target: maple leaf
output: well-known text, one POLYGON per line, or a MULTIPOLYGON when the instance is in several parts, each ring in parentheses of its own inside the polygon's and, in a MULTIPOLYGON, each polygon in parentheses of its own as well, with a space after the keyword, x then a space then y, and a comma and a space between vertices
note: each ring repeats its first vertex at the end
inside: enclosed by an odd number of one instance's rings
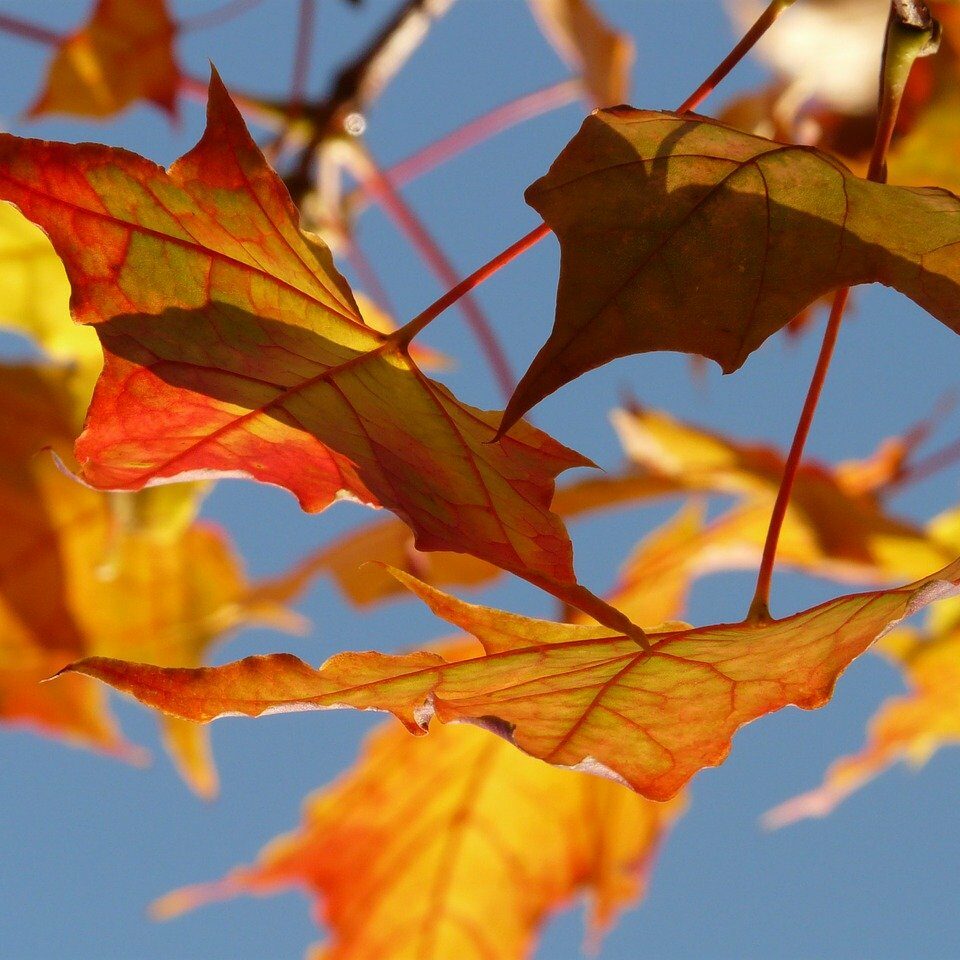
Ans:
POLYGON ((634 57, 634 47, 630 38, 610 28, 587 0, 527 0, 543 33, 564 61, 580 75, 586 92, 596 106, 609 106, 627 101, 630 85, 630 75, 634 57))
POLYGON ((141 99, 152 102, 171 115, 175 114, 177 92, 180 84, 180 71, 173 49, 175 25, 168 12, 165 0, 97 0, 90 19, 84 25, 61 42, 49 67, 44 89, 30 110, 31 117, 59 113, 90 118, 107 118, 141 99))
MULTIPOLYGON (((77 408, 69 370, 25 366, 0 368, 0 519, 4 528, 0 556, 0 719, 140 763, 145 754, 122 739, 99 689, 81 681, 59 691, 56 684, 39 683, 78 656, 91 653, 140 658, 163 664, 199 665, 214 641, 241 624, 252 622, 291 626, 280 605, 291 598, 291 585, 280 576, 266 596, 247 583, 227 539, 217 528, 194 521, 199 495, 197 484, 113 496, 92 490, 68 478, 41 449, 49 445, 69 463, 77 408)), ((160 720, 169 751, 185 779, 201 794, 209 796, 216 790, 216 778, 202 728, 165 716, 160 720)))
MULTIPOLYGON (((331 960, 375 957, 387 960, 439 958, 517 960, 528 956, 537 932, 547 916, 582 891, 590 896, 592 940, 618 911, 643 895, 655 854, 685 804, 681 799, 665 805, 648 801, 611 782, 551 768, 521 754, 504 741, 464 725, 436 728, 425 738, 412 738, 393 726, 375 730, 353 770, 307 799, 301 828, 268 844, 255 864, 231 871, 223 880, 173 892, 154 904, 153 914, 164 919, 210 901, 243 894, 264 895, 297 886, 316 899, 317 919, 331 929, 331 939, 315 955, 331 960)), ((475 644, 462 642, 439 647, 446 660, 457 660, 476 652, 475 644)))
POLYGON ((441 617, 479 638, 487 655, 452 665, 430 651, 391 656, 374 653, 340 653, 316 670, 290 654, 253 657, 220 667, 191 670, 161 668, 93 657, 66 668, 101 680, 157 709, 201 723, 226 714, 257 715, 294 710, 348 707, 389 710, 413 732, 423 731, 433 715, 445 722, 460 720, 481 724, 511 739, 521 750, 553 764, 612 775, 652 800, 670 799, 702 768, 721 763, 729 753, 732 737, 743 724, 791 704, 810 710, 826 702, 840 673, 890 627, 926 604, 956 591, 960 576, 960 560, 935 574, 902 588, 845 596, 781 620, 716 625, 648 634, 650 649, 602 627, 547 622, 463 603, 400 572, 396 574, 441 617))
POLYGON ((550 336, 522 379, 505 412, 501 429, 506 429, 538 401, 585 372, 623 355, 662 350, 689 352, 713 359, 728 373, 740 367, 750 353, 815 300, 836 288, 879 281, 904 293, 952 329, 960 330, 958 199, 942 190, 897 187, 860 180, 831 155, 748 135, 701 117, 619 108, 589 116, 546 175, 530 187, 525 196, 559 238, 562 253, 556 320, 550 336))
MULTIPOLYGON (((867 461, 841 463, 834 467, 806 459, 798 469, 778 553, 779 562, 843 580, 893 581, 922 576, 923 572, 948 563, 959 548, 911 523, 889 514, 876 494, 899 473, 905 460, 935 422, 933 418, 914 427, 905 439, 891 438, 867 461)), ((784 472, 785 456, 770 445, 741 442, 695 425, 684 423, 662 412, 636 407, 613 412, 612 421, 626 453, 638 467, 690 491, 725 493, 745 497, 752 505, 742 511, 733 534, 740 543, 763 545, 770 509, 784 472)))
MULTIPOLYGON (((263 893, 299 884, 318 898, 318 916, 332 928, 334 940, 317 954, 330 960, 369 956, 425 960, 430 957, 524 958, 545 916, 583 887, 593 896, 592 941, 620 907, 642 895, 656 850, 685 802, 653 803, 602 779, 579 777, 527 758, 504 741, 463 725, 434 728, 428 738, 411 738, 395 728, 377 730, 364 756, 349 774, 308 801, 303 829, 266 847, 258 864, 231 872, 224 880, 174 892, 155 904, 154 914, 165 918, 210 900, 242 893, 263 893)), ((694 551, 687 549, 703 525, 700 513, 687 508, 640 544, 611 603, 634 612, 639 623, 654 624, 676 617, 683 608, 694 551)), ((448 662, 464 661, 483 652, 476 642, 460 639, 430 648, 448 662)))
POLYGON ((467 551, 519 575, 629 633, 630 625, 575 581, 569 536, 549 507, 557 473, 590 462, 524 423, 492 444, 499 416, 461 404, 442 386, 425 378, 410 358, 402 339, 382 335, 364 323, 349 289, 322 243, 300 232, 290 197, 257 148, 217 74, 212 75, 206 132, 195 148, 166 171, 131 153, 96 145, 55 144, 4 136, 0 140, 0 198, 10 200, 48 233, 73 285, 74 319, 95 325, 105 352, 105 365, 76 451, 85 479, 96 487, 123 490, 198 476, 244 475, 291 489, 305 509, 315 512, 344 497, 389 507, 414 529, 418 549, 467 551))

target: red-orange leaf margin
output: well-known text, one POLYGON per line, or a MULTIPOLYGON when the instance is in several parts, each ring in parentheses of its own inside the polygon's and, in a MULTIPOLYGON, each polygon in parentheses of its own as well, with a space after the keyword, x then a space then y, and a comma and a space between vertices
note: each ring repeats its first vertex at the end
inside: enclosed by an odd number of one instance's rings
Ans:
POLYGON ((419 371, 402 341, 365 325, 349 287, 322 242, 298 229, 298 215, 282 183, 257 148, 216 72, 212 73, 206 130, 198 145, 166 171, 136 154, 95 144, 67 145, 0 135, 0 199, 11 201, 48 233, 72 281, 72 316, 98 330, 106 360, 76 452, 85 479, 97 488, 124 490, 199 476, 245 475, 290 489, 307 511, 321 510, 340 497, 389 508, 412 527, 418 549, 467 552, 515 573, 620 630, 632 631, 628 621, 576 582, 571 543, 562 522, 549 508, 558 473, 590 462, 524 422, 492 444, 500 414, 469 408, 419 371))
POLYGON ((652 800, 670 800, 701 768, 721 764, 729 752, 733 736, 742 725, 790 704, 812 710, 831 698, 836 679, 851 662, 894 625, 928 603, 956 592, 960 579, 960 559, 932 576, 903 587, 841 597, 781 620, 717 625, 649 634, 650 650, 601 627, 542 621, 464 603, 401 573, 396 574, 441 617, 475 635, 483 644, 485 656, 453 663, 429 651, 390 656, 370 652, 335 655, 317 670, 292 655, 256 656, 217 668, 169 669, 92 657, 66 668, 101 680, 151 706, 197 722, 235 713, 250 716, 295 710, 349 707, 390 711, 414 733, 423 732, 434 715, 442 722, 467 721, 489 728, 528 753, 553 764, 612 776, 652 800))

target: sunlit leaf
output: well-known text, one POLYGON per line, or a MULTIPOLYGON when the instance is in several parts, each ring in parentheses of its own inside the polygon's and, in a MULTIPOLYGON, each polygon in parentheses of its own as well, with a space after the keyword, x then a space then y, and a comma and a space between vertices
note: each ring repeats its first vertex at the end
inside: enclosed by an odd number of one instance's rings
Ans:
POLYGON ((933 575, 901 588, 842 597, 778 621, 716 625, 649 635, 650 650, 604 628, 540 621, 464 603, 399 573, 400 577, 442 617, 479 637, 487 655, 452 665, 429 651, 393 656, 371 653, 340 653, 317 670, 291 655, 253 657, 217 668, 177 670, 92 657, 68 668, 105 681, 157 709, 200 722, 228 714, 256 715, 294 710, 348 707, 389 710, 413 732, 424 730, 434 715, 444 722, 465 720, 486 726, 509 738, 525 752, 557 765, 605 773, 624 781, 649 799, 670 799, 701 768, 721 763, 729 753, 732 736, 743 724, 790 704, 812 710, 829 700, 838 675, 890 627, 926 604, 954 592, 960 577, 959 561, 933 575))
MULTIPOLYGON (((208 901, 245 894, 265 895, 298 886, 315 899, 317 917, 331 932, 319 955, 329 960, 447 960, 524 960, 545 918, 581 892, 590 897, 590 925, 595 935, 622 909, 643 895, 657 849, 683 805, 681 801, 665 804, 650 802, 611 782, 557 770, 526 757, 501 740, 464 725, 435 728, 428 737, 412 738, 396 727, 379 728, 372 736, 354 769, 307 800, 301 828, 268 844, 255 864, 234 870, 221 881, 177 891, 155 903, 154 915, 167 918, 208 901)), ((445 659, 455 660, 477 653, 475 644, 463 643, 442 647, 445 659)))
MULTIPOLYGON (((648 801, 611 782, 560 771, 525 756, 505 742, 464 725, 434 727, 429 737, 413 738, 394 728, 378 730, 357 766, 338 783, 309 799, 303 829, 266 847, 256 865, 234 871, 222 881, 176 892, 155 904, 155 914, 166 917, 210 900, 245 892, 257 895, 297 884, 318 898, 317 914, 334 935, 319 954, 329 960, 375 956, 382 960, 427 960, 432 957, 525 958, 544 918, 582 889, 591 896, 592 941, 618 910, 642 895, 659 843, 684 804, 680 801, 664 804, 648 801)), ((647 625, 676 618, 682 610, 693 552, 686 548, 703 526, 699 512, 686 508, 640 545, 612 602, 647 625)), ((463 638, 432 648, 449 663, 482 655, 482 646, 463 638)))
POLYGON ((108 118, 139 100, 149 101, 173 115, 181 76, 173 48, 175 28, 164 0, 97 0, 90 19, 78 30, 62 40, 49 67, 44 89, 30 111, 33 117, 56 112, 88 118, 108 118))
POLYGON ((727 373, 737 369, 752 351, 819 297, 839 287, 879 281, 904 293, 954 330, 960 329, 960 216, 960 200, 941 190, 897 187, 860 180, 833 158, 806 147, 792 146, 743 134, 706 119, 622 108, 592 114, 544 177, 528 188, 527 199, 559 237, 562 252, 556 321, 551 335, 516 389, 503 419, 506 428, 542 398, 585 372, 623 355, 664 350, 688 352, 714 359, 727 373))
POLYGON ((629 624, 575 581, 569 536, 549 506, 557 473, 589 462, 525 423, 492 444, 499 416, 462 405, 443 387, 425 378, 399 343, 364 324, 350 291, 323 244, 301 233, 289 196, 254 144, 219 78, 213 75, 206 133, 195 148, 166 171, 135 155, 102 146, 54 144, 5 136, 0 140, 0 197, 13 201, 49 234, 73 284, 72 312, 79 322, 95 324, 107 359, 77 452, 86 480, 101 488, 132 490, 174 479, 239 474, 287 487, 313 512, 343 497, 387 506, 413 527, 418 549, 464 551, 488 560, 629 631, 629 624))

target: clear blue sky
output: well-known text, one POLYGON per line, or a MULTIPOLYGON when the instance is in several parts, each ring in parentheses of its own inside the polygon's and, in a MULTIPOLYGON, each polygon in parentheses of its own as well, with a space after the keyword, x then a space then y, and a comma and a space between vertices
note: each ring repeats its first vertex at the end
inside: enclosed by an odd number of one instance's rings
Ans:
MULTIPOLYGON (((263 842, 297 823, 301 798, 348 767, 374 717, 343 712, 218 722, 212 733, 223 786, 221 799, 205 806, 183 787, 159 749, 152 716, 124 701, 116 706, 130 738, 152 747, 158 759, 146 772, 18 732, 0 731, 0 767, 4 774, 0 829, 0 955, 7 960, 255 960, 296 956, 320 937, 299 894, 213 906, 160 926, 146 919, 145 904, 173 887, 214 877, 253 856, 263 842)), ((940 958, 960 953, 955 799, 960 778, 960 751, 943 751, 918 776, 898 768, 844 804, 833 816, 768 835, 758 831, 758 814, 816 782, 833 756, 860 746, 865 719, 901 682, 885 662, 866 656, 841 680, 834 703, 815 714, 789 709, 740 733, 728 763, 695 779, 690 810, 664 848, 646 904, 623 918, 604 943, 606 960, 721 958, 940 958)), ((369 144, 383 163, 397 160, 480 112, 565 76, 565 69, 541 38, 521 0, 459 0, 369 117, 369 144)), ((814 335, 797 346, 774 340, 734 376, 694 382, 683 357, 651 356, 621 360, 565 388, 534 411, 537 424, 609 468, 621 459, 606 417, 622 388, 674 413, 751 439, 788 442, 818 346, 814 335)), ((925 412, 955 383, 960 341, 900 296, 873 288, 861 291, 844 330, 809 449, 824 460, 860 455, 925 412)), ((465 273, 537 223, 521 196, 578 127, 584 109, 577 104, 502 135, 414 184, 405 193, 465 273)), ((609 19, 635 35, 638 51, 632 99, 637 106, 666 109, 679 103, 727 50, 733 38, 716 0, 608 0, 599 4, 609 19)), ((203 123, 201 106, 186 102, 176 131, 159 112, 140 108, 101 128, 59 121, 27 124, 18 119, 37 91, 48 50, 0 36, 0 123, 17 133, 70 140, 95 139, 132 148, 166 164, 194 143, 203 123)), ((204 512, 230 529, 255 575, 272 573, 368 517, 346 504, 319 516, 302 515, 290 495, 246 482, 226 481, 210 497, 204 512)), ((318 582, 300 606, 316 626, 303 640, 250 631, 217 652, 221 660, 283 648, 316 663, 340 649, 412 647, 444 633, 442 626, 411 602, 357 614, 327 582, 318 582)), ((228 83, 279 96, 288 88, 295 0, 268 0, 232 25, 187 37, 180 47, 191 72, 203 73, 212 58, 228 83)), ((552 317, 558 249, 548 240, 486 284, 479 295, 521 370, 546 336, 552 317)), ((658 505, 574 526, 578 568, 586 584, 603 591, 635 542, 673 509, 658 505)), ((360 237, 405 320, 441 292, 380 213, 362 220, 360 237)), ((337 0, 321 0, 313 87, 394 7, 392 2, 365 0, 360 12, 337 0)), ((460 316, 453 310, 431 327, 429 342, 460 360, 446 379, 461 398, 485 407, 500 403, 460 316)), ((697 586, 688 618, 696 623, 738 618, 744 613, 753 578, 740 574, 716 577, 697 586)), ((957 501, 956 472, 915 487, 894 502, 899 512, 921 520, 957 501)), ((1 0, 0 9, 62 28, 83 18, 87 0, 1 0)), ((784 615, 843 589, 795 575, 775 578, 774 612, 784 615)), ((551 923, 537 957, 564 960, 580 956, 579 910, 551 923)), ((524 584, 504 583, 484 597, 511 610, 547 614, 553 605, 524 584)), ((743 65, 707 109, 761 78, 757 65, 743 65)), ((185 15, 216 5, 182 0, 174 8, 185 15)), ((960 424, 955 414, 941 436, 951 440, 960 424)))

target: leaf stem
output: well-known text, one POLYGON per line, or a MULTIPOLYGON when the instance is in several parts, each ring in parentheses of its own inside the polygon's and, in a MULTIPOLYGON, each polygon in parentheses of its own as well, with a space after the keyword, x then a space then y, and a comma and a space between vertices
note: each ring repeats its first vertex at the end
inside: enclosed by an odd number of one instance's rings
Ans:
POLYGON ((369 156, 358 147, 356 154, 359 160, 357 172, 360 176, 363 189, 376 198, 384 210, 407 237, 443 286, 452 290, 462 289, 456 299, 463 299, 461 309, 495 376, 504 398, 508 400, 515 386, 515 379, 507 357, 495 334, 491 325, 474 299, 467 296, 473 285, 463 288, 459 276, 441 248, 386 175, 380 170, 369 156))
MULTIPOLYGON (((849 287, 838 289, 835 294, 822 344, 784 469, 768 528, 755 590, 747 617, 749 622, 770 621, 769 598, 773 571, 779 538, 797 473, 834 350, 849 294, 849 287)), ((916 26, 900 17, 896 0, 892 0, 881 69, 880 98, 876 132, 867 178, 875 182, 884 182, 886 178, 886 159, 904 90, 914 61, 936 49, 940 25, 930 19, 924 27, 916 26)))
POLYGON ((795 0, 772 0, 743 37, 714 70, 675 112, 682 114, 695 110, 713 91, 719 84, 751 49, 776 20, 784 10, 792 4, 795 0))
POLYGON ((62 34, 37 24, 4 14, 0 14, 0 30, 19 37, 49 46, 55 46, 61 43, 64 38, 62 34))
POLYGON ((544 222, 508 247, 457 284, 405 325, 390 335, 389 339, 404 347, 430 323, 448 308, 511 261, 548 235, 552 231, 544 222))
POLYGON ((296 45, 291 85, 290 102, 291 113, 297 114, 302 111, 309 71, 316 15, 316 0, 300 0, 298 14, 296 45))
POLYGON ((263 0, 228 0, 219 6, 205 12, 180 21, 177 25, 178 32, 183 33, 215 27, 228 22, 260 4, 263 0))
POLYGON ((772 512, 765 541, 755 591, 746 620, 753 622, 770 620, 769 599, 774 563, 780 535, 796 476, 833 354, 843 315, 849 296, 849 288, 841 288, 835 294, 823 340, 802 410, 797 425, 772 512))

